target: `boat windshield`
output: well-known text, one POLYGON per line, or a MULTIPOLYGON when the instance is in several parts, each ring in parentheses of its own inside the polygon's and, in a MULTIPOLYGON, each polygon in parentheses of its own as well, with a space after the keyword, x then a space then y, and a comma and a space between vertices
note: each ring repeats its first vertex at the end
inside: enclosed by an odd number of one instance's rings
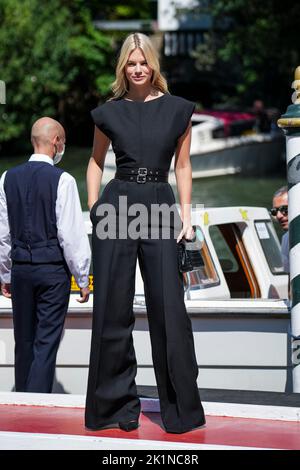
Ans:
POLYGON ((210 236, 215 249, 227 284, 232 298, 260 298, 261 294, 258 282, 243 239, 242 232, 242 227, 235 223, 227 223, 212 226, 209 227, 210 236))
POLYGON ((255 221, 255 225, 256 231, 266 259, 269 266, 271 272, 275 275, 281 275, 285 273, 284 268, 282 262, 280 244, 273 225, 270 220, 261 221, 255 221))

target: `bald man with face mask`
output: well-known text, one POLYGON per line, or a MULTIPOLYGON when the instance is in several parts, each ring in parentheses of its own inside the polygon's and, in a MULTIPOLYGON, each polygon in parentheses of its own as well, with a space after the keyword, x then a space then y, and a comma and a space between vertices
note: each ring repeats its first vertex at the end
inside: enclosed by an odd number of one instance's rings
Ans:
POLYGON ((47 117, 43 117, 35 122, 32 128, 31 139, 34 151, 28 161, 4 172, 0 180, 0 269, 1 291, 4 296, 12 299, 15 346, 15 390, 19 392, 28 392, 51 393, 53 384, 57 352, 68 307, 71 277, 72 273, 80 289, 79 302, 87 302, 89 295, 89 272, 91 256, 88 238, 85 229, 76 181, 70 174, 55 166, 62 158, 65 146, 65 131, 59 122, 47 117))

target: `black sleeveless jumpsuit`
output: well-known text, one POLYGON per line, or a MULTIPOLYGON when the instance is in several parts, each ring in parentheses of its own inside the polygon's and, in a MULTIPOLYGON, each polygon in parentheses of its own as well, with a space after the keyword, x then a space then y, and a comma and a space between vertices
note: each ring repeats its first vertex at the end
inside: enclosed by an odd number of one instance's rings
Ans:
MULTIPOLYGON (((144 203, 150 211, 150 203, 174 205, 176 200, 170 183, 148 181, 143 184, 114 178, 106 186, 89 213, 93 224, 92 245, 94 277, 94 303, 89 375, 86 402, 85 423, 88 428, 97 429, 113 423, 138 419, 140 412, 140 405, 135 382, 137 367, 132 335, 134 324, 133 301, 135 290, 135 271, 138 258, 143 279, 154 368, 159 395, 162 421, 167 432, 182 433, 204 424, 205 418, 196 382, 198 374, 191 323, 185 308, 183 278, 177 267, 177 243, 174 237, 168 239, 132 238, 98 239, 95 228, 101 217, 96 214, 98 206, 105 203, 113 204, 118 214, 118 196, 127 196, 127 207, 134 203, 144 203)), ((110 138, 115 155, 117 167, 140 167, 157 168, 168 171, 179 138, 185 131, 195 107, 194 103, 181 97, 167 93, 153 100, 144 102, 132 101, 122 98, 108 101, 93 110, 92 115, 95 125, 110 138)))

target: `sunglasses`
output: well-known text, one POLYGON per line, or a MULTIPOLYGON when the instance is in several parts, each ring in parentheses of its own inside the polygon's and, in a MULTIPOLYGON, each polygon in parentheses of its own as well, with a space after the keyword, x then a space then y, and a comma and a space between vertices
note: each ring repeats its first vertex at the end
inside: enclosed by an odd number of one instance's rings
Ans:
POLYGON ((270 210, 270 214, 275 217, 276 217, 277 213, 280 212, 285 216, 288 215, 288 206, 286 205, 281 205, 283 206, 275 207, 271 208, 270 210))

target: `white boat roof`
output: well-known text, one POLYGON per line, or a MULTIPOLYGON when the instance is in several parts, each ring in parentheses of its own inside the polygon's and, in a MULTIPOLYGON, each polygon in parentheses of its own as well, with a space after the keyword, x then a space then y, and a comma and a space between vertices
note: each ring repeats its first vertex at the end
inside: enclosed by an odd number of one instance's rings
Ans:
MULTIPOLYGON (((262 207, 243 206, 219 207, 206 207, 201 204, 197 204, 192 206, 192 213, 193 223, 197 223, 202 226, 206 226, 218 224, 248 222, 253 222, 259 220, 269 220, 270 216, 268 210, 262 207)), ((91 230, 91 224, 89 212, 84 210, 83 214, 84 220, 91 230)), ((180 211, 180 205, 176 204, 179 211, 180 211)))

